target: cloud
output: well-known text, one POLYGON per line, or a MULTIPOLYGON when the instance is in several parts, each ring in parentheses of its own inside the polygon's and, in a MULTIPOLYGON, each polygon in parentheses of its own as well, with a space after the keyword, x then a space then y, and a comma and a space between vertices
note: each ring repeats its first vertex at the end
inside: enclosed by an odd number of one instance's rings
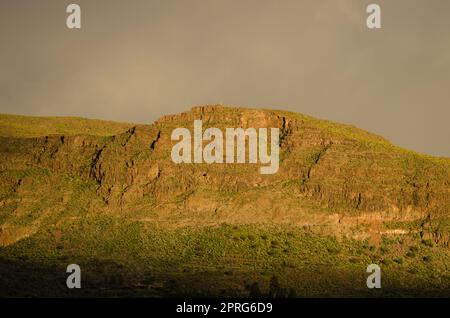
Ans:
POLYGON ((419 0, 376 1, 382 6, 383 29, 372 33, 365 28, 366 6, 370 1, 348 0, 278 0, 209 1, 203 0, 134 1, 128 5, 116 0, 78 1, 82 9, 82 30, 70 31, 65 26, 65 2, 56 0, 0 2, 0 38, 2 42, 0 53, 0 112, 40 115, 72 115, 135 122, 151 122, 163 114, 184 111, 192 105, 222 102, 226 104, 285 109, 352 124, 380 134, 396 143, 422 152, 450 156, 449 141, 442 137, 450 135, 450 127, 444 119, 450 118, 450 93, 446 88, 450 80, 450 21, 447 16, 450 9, 450 1, 436 0, 426 3, 419 0))

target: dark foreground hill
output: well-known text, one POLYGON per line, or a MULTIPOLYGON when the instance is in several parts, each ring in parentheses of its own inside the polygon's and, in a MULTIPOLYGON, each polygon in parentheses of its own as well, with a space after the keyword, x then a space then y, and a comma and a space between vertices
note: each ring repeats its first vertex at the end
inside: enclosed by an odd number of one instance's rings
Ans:
POLYGON ((337 124, 290 112, 205 106, 177 115, 166 116, 151 125, 134 125, 73 118, 43 118, 0 115, 0 296, 130 296, 319 296, 450 296, 450 160, 422 155, 394 146, 384 139, 351 126, 337 124), (280 169, 275 175, 261 175, 257 164, 174 164, 169 156, 174 142, 169 138, 173 129, 184 126, 192 131, 194 119, 202 119, 204 128, 249 127, 278 127, 280 131, 280 169), (66 266, 72 263, 81 265, 83 286, 79 291, 65 288, 66 266), (381 291, 366 288, 366 266, 372 263, 381 265, 383 278, 381 291))

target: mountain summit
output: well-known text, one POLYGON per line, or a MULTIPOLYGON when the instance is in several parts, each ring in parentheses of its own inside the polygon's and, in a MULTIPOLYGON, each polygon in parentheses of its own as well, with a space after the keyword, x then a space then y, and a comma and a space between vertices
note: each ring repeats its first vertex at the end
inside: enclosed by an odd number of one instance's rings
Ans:
MULTIPOLYGON (((415 295, 423 285, 439 294, 448 293, 449 275, 440 276, 442 264, 449 260, 450 198, 450 160, 423 155, 394 146, 381 137, 356 128, 285 111, 236 108, 213 105, 194 107, 188 112, 163 117, 149 125, 137 125, 72 118, 46 118, 0 115, 0 247, 0 258, 8 269, 20 260, 22 266, 57 267, 72 258, 98 273, 101 261, 109 264, 129 293, 146 294, 134 285, 150 279, 150 294, 228 295, 247 296, 256 290, 240 283, 243 274, 247 283, 264 293, 273 293, 275 278, 280 289, 302 295, 324 295, 325 289, 309 287, 329 281, 330 275, 340 277, 329 288, 338 295, 365 295, 364 268, 371 262, 387 263, 389 292, 403 290, 408 270, 419 268, 411 288, 403 292, 415 295), (279 170, 273 175, 259 174, 259 166, 242 163, 218 164, 175 164, 170 156, 175 141, 171 140, 172 130, 181 127, 191 128, 195 120, 202 120, 204 128, 279 128, 279 170), (308 289, 304 285, 306 272, 322 272, 315 279, 307 278, 308 289), (133 266, 133 277, 123 277, 123 266, 133 266), (190 284, 203 273, 209 284, 190 284), (334 261, 340 265, 326 273, 320 269, 334 261), (213 277, 228 281, 222 292, 219 283, 213 284, 213 277), (355 281, 361 280, 360 289, 351 287, 355 281), (353 277, 349 283, 343 283, 343 277, 353 277), (359 269, 362 274, 354 278, 359 269)), ((109 293, 116 295, 118 290, 116 285, 107 284, 109 293)), ((48 288, 49 296, 67 292, 48 288)), ((25 293, 20 287, 9 292, 25 293)))

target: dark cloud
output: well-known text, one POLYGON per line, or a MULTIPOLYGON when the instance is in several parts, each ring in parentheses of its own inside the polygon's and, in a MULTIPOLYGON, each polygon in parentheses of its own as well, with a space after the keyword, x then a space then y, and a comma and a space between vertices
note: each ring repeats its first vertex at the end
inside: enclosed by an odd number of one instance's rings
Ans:
POLYGON ((161 115, 186 110, 192 105, 216 103, 254 107, 286 109, 340 122, 350 123, 379 134, 404 147, 431 154, 449 156, 450 116, 450 0, 407 0, 385 1, 337 0, 308 1, 294 0, 202 0, 116 1, 110 0, 82 1, 34 1, 17 0, 0 2, 0 112, 40 115, 69 115, 138 122, 151 122, 161 115), (383 30, 371 31, 365 27, 366 5, 374 1, 382 6, 383 30), (72 2, 80 4, 82 9, 82 30, 67 30, 65 7, 72 2))

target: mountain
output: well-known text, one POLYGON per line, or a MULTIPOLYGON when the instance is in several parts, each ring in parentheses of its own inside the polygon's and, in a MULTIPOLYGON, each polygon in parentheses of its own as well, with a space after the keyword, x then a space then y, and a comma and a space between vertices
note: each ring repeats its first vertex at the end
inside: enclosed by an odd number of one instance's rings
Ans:
POLYGON ((446 296, 450 296, 450 235, 450 159, 427 156, 397 147, 381 137, 356 128, 286 111, 234 108, 213 105, 196 107, 187 112, 163 117, 148 126, 73 118, 46 118, 6 115, 0 116, 0 294, 44 296, 258 296, 446 296), (172 130, 182 127, 192 130, 194 119, 203 121, 203 128, 214 127, 224 130, 228 127, 256 128, 277 127, 280 132, 280 165, 277 173, 270 175, 259 174, 259 164, 176 164, 171 161, 172 130), (74 291, 66 288, 66 266, 72 263, 80 264, 83 275, 83 288, 74 291), (383 275, 383 289, 371 290, 366 287, 366 267, 372 263, 380 265, 383 275))

